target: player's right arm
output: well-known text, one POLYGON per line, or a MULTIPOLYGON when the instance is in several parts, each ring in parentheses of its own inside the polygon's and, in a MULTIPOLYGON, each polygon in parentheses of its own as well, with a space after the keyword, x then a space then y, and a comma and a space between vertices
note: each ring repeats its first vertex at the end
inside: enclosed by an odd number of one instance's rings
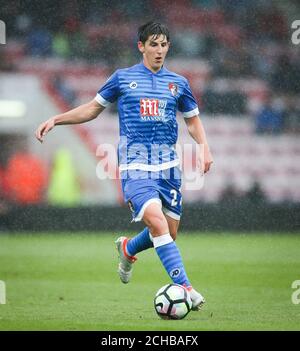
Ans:
POLYGON ((105 107, 100 104, 94 99, 86 104, 83 104, 73 109, 61 114, 52 117, 46 121, 41 124, 37 129, 35 133, 36 138, 41 142, 43 142, 43 139, 49 131, 50 131, 57 125, 78 124, 87 122, 92 120, 96 118, 105 108, 105 107))

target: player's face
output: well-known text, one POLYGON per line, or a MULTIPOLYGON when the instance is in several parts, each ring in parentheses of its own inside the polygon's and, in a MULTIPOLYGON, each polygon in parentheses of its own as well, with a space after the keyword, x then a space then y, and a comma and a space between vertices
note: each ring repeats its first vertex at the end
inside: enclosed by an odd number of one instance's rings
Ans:
POLYGON ((167 53, 169 49, 170 44, 167 40, 166 36, 162 35, 157 36, 155 35, 150 35, 144 45, 142 42, 138 42, 138 46, 139 50, 143 53, 144 63, 146 67, 155 72, 157 72, 162 66, 164 62, 167 53))

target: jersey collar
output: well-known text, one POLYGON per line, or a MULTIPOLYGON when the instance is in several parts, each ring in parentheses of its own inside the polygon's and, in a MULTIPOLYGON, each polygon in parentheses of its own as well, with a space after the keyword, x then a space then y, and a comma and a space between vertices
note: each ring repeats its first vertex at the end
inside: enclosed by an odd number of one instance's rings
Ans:
POLYGON ((150 73, 155 76, 158 76, 163 74, 165 70, 164 66, 163 65, 159 71, 155 73, 153 72, 144 65, 143 60, 140 64, 140 66, 145 72, 150 73))

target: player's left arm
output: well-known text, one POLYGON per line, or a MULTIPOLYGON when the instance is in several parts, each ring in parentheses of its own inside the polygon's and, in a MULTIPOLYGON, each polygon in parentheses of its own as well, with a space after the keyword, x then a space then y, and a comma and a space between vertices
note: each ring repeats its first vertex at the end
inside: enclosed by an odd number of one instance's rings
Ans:
POLYGON ((203 124, 199 116, 200 115, 196 115, 188 118, 184 118, 189 133, 196 143, 200 145, 203 145, 203 154, 201 151, 200 159, 201 167, 204 172, 204 173, 208 172, 213 162, 212 154, 211 154, 203 124))

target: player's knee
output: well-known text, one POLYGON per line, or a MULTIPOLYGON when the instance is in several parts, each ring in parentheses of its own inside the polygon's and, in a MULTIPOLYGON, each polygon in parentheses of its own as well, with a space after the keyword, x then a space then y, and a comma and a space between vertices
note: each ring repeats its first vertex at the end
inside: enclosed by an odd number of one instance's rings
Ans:
POLYGON ((168 232, 168 225, 166 220, 163 214, 157 214, 144 219, 144 220, 149 229, 150 230, 151 234, 155 236, 164 234, 168 232))

